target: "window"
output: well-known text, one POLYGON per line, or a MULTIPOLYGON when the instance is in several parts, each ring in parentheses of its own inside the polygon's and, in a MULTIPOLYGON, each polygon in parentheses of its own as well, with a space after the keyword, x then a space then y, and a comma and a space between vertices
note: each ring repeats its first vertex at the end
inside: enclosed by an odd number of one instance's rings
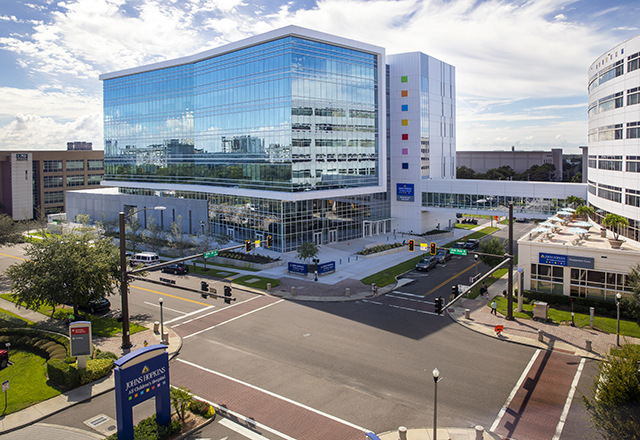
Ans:
POLYGON ((640 122, 630 122, 626 124, 627 128, 627 139, 635 139, 640 138, 640 122))
POLYGON ((88 175, 87 178, 87 185, 89 186, 93 186, 100 185, 100 182, 105 179, 103 174, 96 174, 94 175, 88 175))
POLYGON ((625 192, 625 204, 628 205, 636 207, 640 207, 640 191, 632 189, 626 189, 625 192))
POLYGON ((66 168, 67 172, 68 172, 84 171, 84 160, 67 160, 66 163, 66 168))
POLYGON ((590 129, 588 132, 588 141, 589 143, 597 141, 598 133, 597 129, 590 129))
POLYGON ((627 66, 627 71, 630 72, 636 70, 640 67, 639 63, 640 59, 640 52, 628 56, 627 61, 628 59, 627 66))
POLYGON ((588 167, 591 168, 597 168, 597 156, 593 155, 589 155, 588 160, 588 167))
POLYGON ((402 90, 401 92, 401 96, 404 97, 408 97, 408 91, 406 90, 402 90))
POLYGON ((630 291, 630 286, 627 285, 626 274, 588 269, 574 268, 570 268, 570 296, 585 297, 599 299, 615 300, 615 295, 619 292, 630 291))
POLYGON ((55 172, 62 172, 62 160, 44 160, 43 163, 43 171, 44 173, 55 172))
POLYGON ((408 119, 402 119, 401 121, 401 125, 404 126, 408 126, 408 119))
POLYGON ((402 155, 408 155, 408 148, 402 148, 402 155))
POLYGON ((590 194, 596 195, 597 191, 595 182, 588 180, 588 190, 590 194))
POLYGON ((599 128, 598 135, 598 141, 602 141, 615 140, 623 139, 623 131, 622 124, 617 124, 613 125, 605 126, 599 128))
POLYGON ((640 172, 640 156, 627 156, 626 159, 626 171, 629 172, 636 172, 636 173, 640 172))
POLYGON ((88 159, 87 162, 87 170, 90 171, 99 171, 104 169, 104 161, 101 159, 88 159))
POLYGON ((623 92, 617 92, 619 93, 612 94, 600 99, 598 102, 599 103, 598 108, 598 114, 615 108, 619 108, 623 106, 623 92))
POLYGON ((563 293, 564 279, 564 268, 560 266, 555 266, 539 264, 531 264, 531 289, 540 292, 557 294, 562 295, 563 293))
POLYGON ((636 88, 628 89, 627 92, 627 105, 634 105, 640 103, 640 87, 634 87, 636 88))
POLYGON ((622 171, 622 156, 598 156, 598 169, 608 170, 613 171, 622 171))
POLYGON ((408 76, 402 76, 401 78, 401 82, 403 83, 407 83, 408 81, 408 76))
POLYGON ((603 184, 599 184, 598 189, 598 197, 608 200, 615 201, 613 202, 621 203, 622 197, 622 188, 603 184))
POLYGON ((407 104, 403 104, 401 107, 401 109, 404 113, 404 111, 408 111, 408 106, 407 104))
POLYGON ((44 176, 43 179, 44 189, 50 188, 59 188, 63 187, 63 176, 44 176))
POLYGON ((624 67, 623 60, 620 60, 613 65, 608 68, 610 69, 600 74, 599 80, 599 84, 602 84, 608 81, 624 74, 624 67))
POLYGON ((44 204, 59 204, 64 203, 64 196, 63 191, 52 191, 50 192, 44 192, 43 198, 44 200, 44 204))
POLYGON ((589 106, 588 111, 588 116, 589 118, 597 114, 598 108, 598 102, 596 101, 589 106))
POLYGON ((67 176, 67 186, 84 186, 84 176, 67 176))

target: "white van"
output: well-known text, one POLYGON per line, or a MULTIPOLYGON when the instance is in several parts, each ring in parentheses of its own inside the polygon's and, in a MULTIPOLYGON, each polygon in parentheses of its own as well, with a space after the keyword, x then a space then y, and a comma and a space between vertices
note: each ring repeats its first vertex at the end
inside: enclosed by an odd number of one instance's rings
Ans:
POLYGON ((131 265, 135 265, 142 264, 148 266, 161 263, 158 254, 154 252, 142 252, 140 253, 135 253, 133 257, 130 261, 131 265))

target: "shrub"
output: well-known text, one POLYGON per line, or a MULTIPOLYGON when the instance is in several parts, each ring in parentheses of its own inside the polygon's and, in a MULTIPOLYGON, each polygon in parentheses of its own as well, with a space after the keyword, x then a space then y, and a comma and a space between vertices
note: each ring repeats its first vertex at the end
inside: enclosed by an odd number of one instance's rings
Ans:
POLYGON ((207 413, 209 410, 210 405, 207 403, 203 401, 198 400, 194 400, 190 403, 189 407, 189 411, 193 413, 204 417, 207 413))
POLYGON ((104 352, 98 349, 94 352, 94 359, 108 359, 117 360, 118 356, 115 354, 109 351, 104 352))
POLYGON ((13 316, 5 313, 0 312, 0 328, 13 328, 26 327, 28 326, 28 322, 19 318, 13 316))
POLYGON ((113 359, 91 359, 87 361, 87 365, 86 369, 79 369, 80 384, 83 385, 100 379, 108 375, 113 367, 113 359))
POLYGON ((77 359, 76 357, 66 357, 64 360, 64 362, 71 365, 76 363, 77 359))
POLYGON ((47 362, 47 374, 50 380, 56 383, 56 384, 64 386, 68 388, 74 388, 78 386, 80 382, 78 371, 75 367, 68 364, 59 359, 49 359, 47 362))
MULTIPOLYGON (((181 432, 181 424, 176 420, 171 422, 165 426, 158 425, 156 418, 156 414, 143 420, 134 427, 134 440, 165 440, 171 436, 181 432)), ((115 433, 105 439, 106 440, 117 440, 117 433, 115 433)))

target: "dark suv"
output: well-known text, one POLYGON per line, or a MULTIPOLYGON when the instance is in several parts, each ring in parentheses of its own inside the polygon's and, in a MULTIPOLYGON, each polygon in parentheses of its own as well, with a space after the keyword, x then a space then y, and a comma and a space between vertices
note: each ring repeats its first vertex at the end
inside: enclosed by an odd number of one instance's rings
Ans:
POLYGON ((417 263, 415 267, 417 271, 427 271, 427 272, 432 268, 436 266, 437 262, 436 257, 434 256, 425 256, 417 263))
POLYGON ((438 263, 445 263, 452 258, 449 249, 444 249, 442 248, 438 250, 435 256, 438 263))

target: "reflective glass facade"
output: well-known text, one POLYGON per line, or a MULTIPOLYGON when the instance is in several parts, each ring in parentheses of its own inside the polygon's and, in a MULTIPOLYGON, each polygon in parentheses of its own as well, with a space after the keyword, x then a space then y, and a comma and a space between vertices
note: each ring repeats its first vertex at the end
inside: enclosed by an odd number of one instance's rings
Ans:
POLYGON ((438 193, 429 192, 427 193, 422 193, 422 206, 427 207, 433 207, 459 209, 467 211, 508 211, 508 206, 509 202, 513 202, 513 209, 515 213, 523 213, 553 215, 562 207, 566 206, 566 199, 556 198, 529 197, 494 195, 464 194, 438 193))
POLYGON ((294 36, 287 36, 190 63, 104 79, 105 180, 153 183, 190 184, 287 192, 375 186, 379 185, 379 84, 377 58, 375 54, 294 36))

